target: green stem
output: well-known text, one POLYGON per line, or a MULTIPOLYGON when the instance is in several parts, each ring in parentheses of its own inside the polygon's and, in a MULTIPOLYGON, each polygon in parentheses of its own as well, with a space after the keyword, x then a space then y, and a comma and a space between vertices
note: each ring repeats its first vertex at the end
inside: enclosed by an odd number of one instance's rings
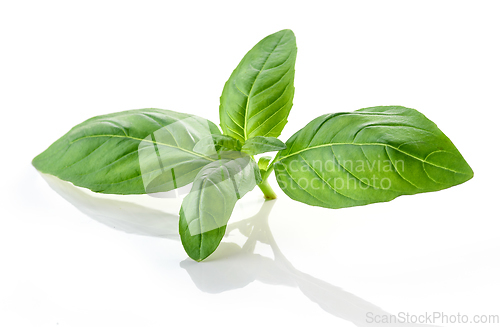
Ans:
POLYGON ((276 194, 271 187, 266 178, 266 180, 264 180, 258 185, 264 194, 265 199, 269 199, 269 200, 278 198, 276 194))
POLYGON ((258 185, 264 194, 265 199, 276 199, 277 197, 276 193, 275 193, 271 187, 268 182, 268 178, 274 168, 274 163, 276 159, 276 156, 270 164, 269 163, 268 169, 262 176, 262 182, 258 185))

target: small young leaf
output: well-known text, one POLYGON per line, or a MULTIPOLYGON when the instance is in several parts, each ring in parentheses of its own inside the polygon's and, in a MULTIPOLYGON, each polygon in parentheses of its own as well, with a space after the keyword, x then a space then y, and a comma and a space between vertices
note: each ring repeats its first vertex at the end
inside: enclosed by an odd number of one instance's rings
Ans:
POLYGON ((240 141, 229 136, 217 134, 213 134, 206 137, 202 139, 194 146, 193 151, 208 156, 215 156, 217 159, 217 153, 221 151, 240 151, 242 147, 240 141))
POLYGON ((224 235, 227 223, 238 199, 250 191, 261 181, 259 172, 255 161, 248 156, 244 156, 234 159, 222 159, 204 166, 196 177, 190 192, 184 199, 180 210, 179 231, 182 243, 188 255, 196 261, 202 261, 216 250, 224 235))
POLYGON ((286 145, 281 141, 277 138, 271 137, 256 136, 251 138, 246 141, 242 147, 241 151, 246 153, 250 155, 254 155, 258 154, 286 149, 286 145))
POLYGON ((266 171, 268 169, 269 163, 272 159, 272 157, 270 156, 264 156, 260 158, 259 157, 258 166, 262 173, 262 171, 266 171))
POLYGON ((297 51, 295 36, 291 30, 283 30, 268 36, 259 42, 247 53, 233 72, 224 87, 220 100, 219 112, 222 129, 225 135, 229 135, 243 142, 254 136, 265 136, 278 137, 286 123, 292 104, 294 92, 294 69, 297 51))
POLYGON ((473 177, 473 171, 453 144, 439 129, 434 123, 416 110, 398 106, 382 106, 362 109, 354 112, 340 113, 321 116, 315 119, 294 135, 287 142, 288 149, 279 152, 275 168, 278 183, 285 193, 295 200, 312 205, 331 208, 349 207, 377 202, 389 201, 400 195, 434 191, 444 189, 465 182, 473 177))
POLYGON ((216 125, 205 119, 196 116, 159 109, 142 109, 119 112, 92 118, 76 126, 54 143, 49 148, 33 159, 33 164, 39 171, 53 175, 79 186, 98 192, 114 194, 140 194, 171 190, 191 183, 201 168, 216 159, 194 152, 193 148, 198 141, 212 134, 221 134, 216 125))

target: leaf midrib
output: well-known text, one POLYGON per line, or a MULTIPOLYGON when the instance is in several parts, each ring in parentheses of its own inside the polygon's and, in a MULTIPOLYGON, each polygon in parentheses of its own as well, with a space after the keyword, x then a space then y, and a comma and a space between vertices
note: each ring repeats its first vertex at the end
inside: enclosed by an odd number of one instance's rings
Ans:
POLYGON ((279 158, 277 161, 281 161, 287 158, 301 153, 306 151, 324 147, 329 147, 337 145, 345 145, 368 146, 381 146, 388 147, 401 153, 408 156, 427 164, 446 170, 459 174, 466 174, 466 173, 453 170, 449 168, 445 167, 429 162, 424 159, 420 158, 408 153, 388 144, 378 143, 327 143, 329 144, 324 144, 306 148, 279 158))
POLYGON ((197 156, 213 162, 215 159, 201 155, 195 152, 176 146, 156 141, 156 142, 151 141, 126 135, 125 135, 100 134, 102 135, 92 135, 79 138, 70 142, 70 144, 72 144, 78 141, 88 138, 102 137, 121 138, 129 139, 138 141, 142 142, 146 142, 154 144, 166 146, 168 147, 177 149, 195 156, 197 156))
POLYGON ((260 75, 265 69, 267 62, 277 47, 281 42, 285 34, 284 32, 283 34, 272 50, 271 50, 262 67, 256 77, 252 85, 248 94, 247 101, 245 109, 245 115, 243 133, 244 141, 247 140, 247 126, 248 116, 249 106, 250 100, 252 96, 252 91, 260 75))

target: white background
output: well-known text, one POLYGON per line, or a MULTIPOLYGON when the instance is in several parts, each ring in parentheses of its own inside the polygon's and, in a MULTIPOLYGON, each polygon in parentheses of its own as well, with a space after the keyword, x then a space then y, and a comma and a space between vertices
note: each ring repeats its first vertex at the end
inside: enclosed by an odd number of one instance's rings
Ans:
MULTIPOLYGON (((302 1, 199 1, 78 1, 1 1, 0 10, 0 93, 2 153, 0 163, 2 172, 0 234, 0 326, 219 326, 304 326, 364 326, 366 312, 381 314, 440 312, 447 314, 500 314, 499 211, 498 140, 500 101, 499 1, 372 1, 368 2, 302 1), (155 107, 197 114, 218 123, 218 104, 223 85, 244 54, 260 39, 283 28, 291 28, 297 36, 296 93, 293 108, 281 138, 285 140, 306 123, 322 114, 379 105, 401 105, 418 109, 437 124, 457 146, 476 174, 470 182, 439 192, 397 198, 393 202, 336 210, 311 207, 288 199, 270 177, 279 197, 269 216, 269 230, 274 237, 273 248, 258 241, 255 250, 239 248, 248 239, 236 230, 229 231, 220 248, 207 262, 197 264, 189 260, 175 234, 180 200, 135 196, 99 196, 36 172, 29 161, 73 126, 92 116, 129 109, 155 107)), ((255 215, 264 201, 258 188, 241 200, 232 222, 255 215)), ((265 240, 265 232, 251 236, 251 241, 265 240)), ((265 216, 254 219, 265 230, 265 216)))

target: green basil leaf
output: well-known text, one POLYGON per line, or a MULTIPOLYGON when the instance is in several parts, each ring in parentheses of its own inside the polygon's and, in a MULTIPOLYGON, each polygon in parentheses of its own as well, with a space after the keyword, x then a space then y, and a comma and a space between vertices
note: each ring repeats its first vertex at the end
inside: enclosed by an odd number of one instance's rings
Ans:
POLYGON ((257 165, 248 155, 234 159, 222 159, 204 166, 196 177, 190 192, 184 199, 180 210, 179 231, 182 243, 188 255, 196 261, 201 261, 207 257, 216 250, 224 235, 227 223, 238 199, 254 188, 261 180, 257 165))
POLYGON ((271 137, 256 136, 251 138, 246 141, 242 147, 241 151, 242 151, 250 155, 254 155, 258 154, 286 149, 286 145, 281 141, 277 138, 271 137))
POLYGON ((258 166, 261 172, 263 171, 267 171, 269 164, 269 163, 272 159, 272 157, 270 156, 264 156, 260 158, 259 158, 258 162, 258 166))
POLYGON ((206 137, 202 139, 194 146, 193 151, 202 154, 209 156, 213 156, 217 157, 217 153, 221 151, 240 151, 242 147, 240 141, 229 136, 217 134, 213 134, 206 137))
POLYGON ((79 186, 87 188, 95 192, 119 194, 138 194, 171 190, 191 183, 202 167, 216 160, 193 151, 195 144, 203 138, 212 134, 220 134, 216 125, 205 119, 196 116, 158 109, 141 109, 120 112, 92 118, 76 126, 33 160, 33 164, 39 171, 53 175, 79 186))
POLYGON ((224 134, 229 135, 243 142, 254 136, 265 136, 276 137, 280 135, 283 128, 287 122, 287 118, 292 106, 294 91, 294 69, 297 51, 295 36, 291 30, 283 30, 266 37, 254 46, 243 58, 226 83, 221 96, 219 109, 221 125, 224 134))
POLYGON ((332 208, 348 207, 378 202, 389 201, 401 195, 441 190, 465 182, 473 177, 473 171, 453 144, 434 123, 416 110, 398 106, 385 106, 361 109, 353 112, 332 114, 319 117, 308 124, 287 141, 287 149, 279 152, 275 168, 278 182, 283 191, 293 199, 311 205, 332 208))

